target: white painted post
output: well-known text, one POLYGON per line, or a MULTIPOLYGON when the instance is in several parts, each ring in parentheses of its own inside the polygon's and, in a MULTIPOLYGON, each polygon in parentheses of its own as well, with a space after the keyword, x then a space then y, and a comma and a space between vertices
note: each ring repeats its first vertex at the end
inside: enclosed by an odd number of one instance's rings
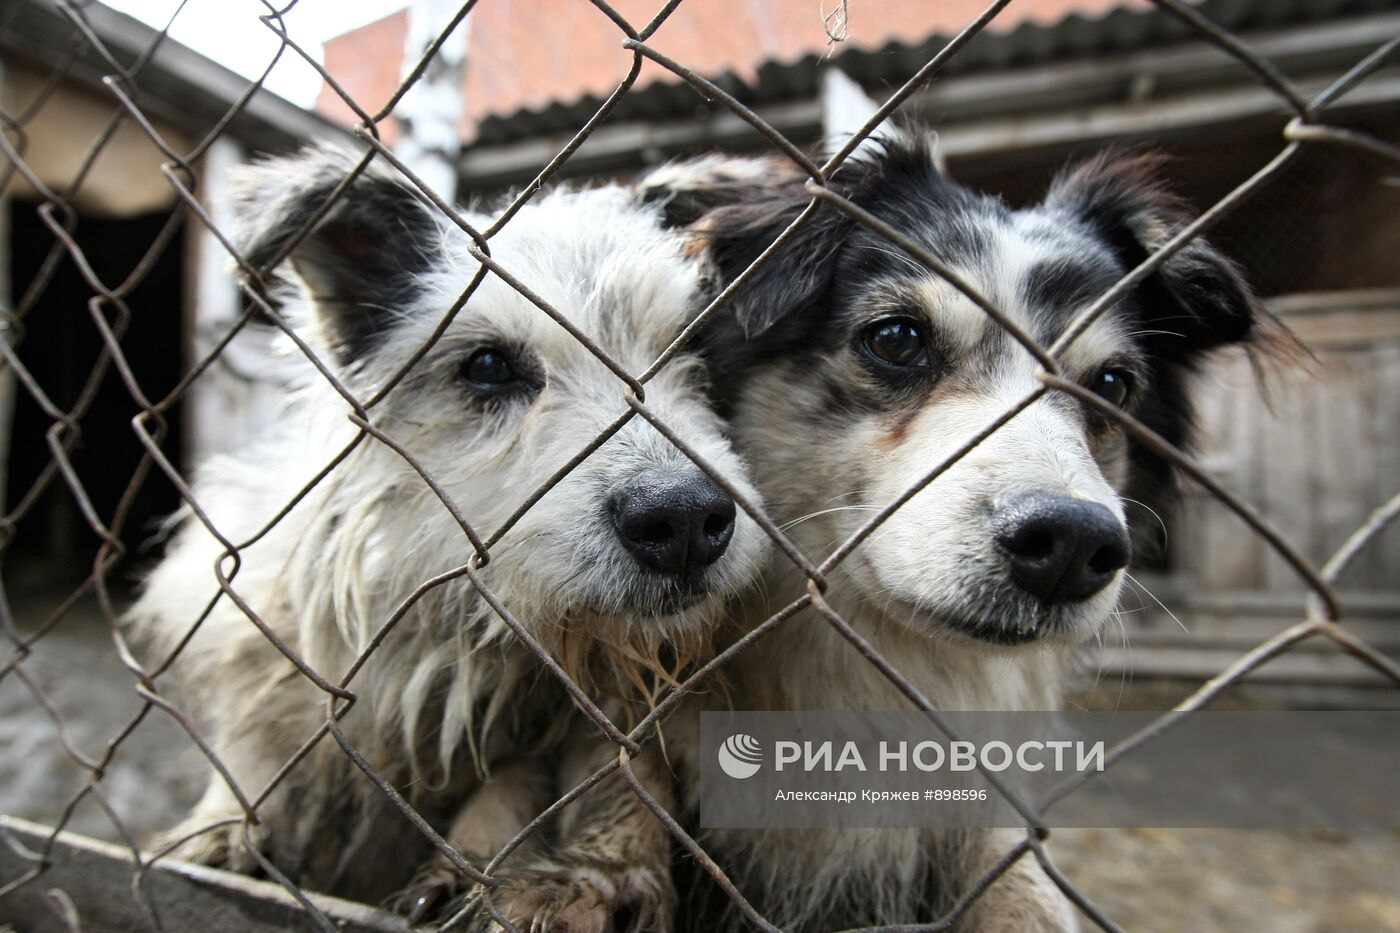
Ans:
MULTIPOLYGON (((838 147, 844 143, 845 139, 859 130, 879 109, 880 104, 867 95, 863 88, 838 67, 828 65, 820 73, 819 96, 821 109, 823 133, 828 146, 838 147)), ((881 129, 887 128, 887 121, 880 124, 881 129)), ((868 143, 862 142, 861 149, 868 143)))
MULTIPOLYGON (((467 16, 433 58, 422 76, 394 110, 400 128, 395 152, 431 189, 449 203, 456 199, 457 165, 461 150, 459 123, 463 112, 463 87, 465 60, 471 17, 467 16)), ((409 24, 405 46, 404 73, 406 77, 459 11, 462 0, 416 0, 409 8, 409 24)))
MULTIPOLYGON (((190 386, 183 408, 186 463, 197 464, 215 454, 233 451, 253 440, 273 422, 292 382, 296 361, 276 349, 276 330, 250 323, 224 348, 212 366, 190 386)), ((186 304, 185 323, 189 364, 201 359, 226 334, 243 311, 243 299, 235 283, 231 257, 213 234, 200 223, 188 243, 188 274, 190 299, 186 304)), ((200 167, 201 199, 220 229, 230 230, 226 191, 230 172, 247 159, 241 145, 226 137, 215 141, 206 153, 200 167)))

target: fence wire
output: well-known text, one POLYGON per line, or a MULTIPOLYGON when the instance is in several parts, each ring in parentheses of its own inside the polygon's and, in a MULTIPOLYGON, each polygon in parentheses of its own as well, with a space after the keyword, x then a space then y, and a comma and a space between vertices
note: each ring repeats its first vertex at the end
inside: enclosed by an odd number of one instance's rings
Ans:
MULTIPOLYGON (((128 738, 154 710, 176 722, 236 795, 244 816, 202 828, 201 833, 241 822, 248 854, 299 903, 311 925, 330 932, 336 924, 247 839, 262 803, 327 736, 466 878, 480 885, 480 903, 503 928, 514 929, 491 902, 498 865, 560 810, 616 771, 757 929, 776 930, 633 773, 632 762, 684 698, 751 645, 804 610, 813 610, 948 736, 954 734, 939 710, 827 601, 832 573, 898 509, 1031 403, 1057 392, 1089 405, 1196 482, 1237 516, 1294 570, 1308 591, 1305 617, 1244 653, 1153 724, 1108 750, 1107 767, 1191 716, 1251 672, 1308 640, 1326 640, 1400 687, 1400 665, 1346 629, 1334 583, 1349 563, 1400 514, 1400 493, 1383 505, 1320 567, 1309 560, 1250 503, 1137 419, 1060 375, 1059 359, 1093 322, 1182 248, 1237 209, 1312 146, 1349 147, 1400 165, 1400 150, 1386 140, 1327 122, 1330 107, 1394 58, 1400 37, 1385 42, 1322 92, 1310 98, 1277 67, 1184 0, 1151 0, 1245 67, 1292 115, 1282 133, 1278 155, 1140 263, 1073 320, 1052 346, 1042 346, 916 243, 854 204, 828 182, 856 149, 1005 9, 1011 0, 993 2, 903 84, 831 157, 819 163, 731 94, 649 44, 684 0, 670 0, 645 24, 634 24, 603 0, 590 3, 613 23, 632 67, 594 114, 488 226, 479 230, 411 170, 380 137, 383 125, 476 3, 466 1, 383 107, 370 113, 289 33, 284 18, 299 0, 278 7, 265 0, 261 21, 281 45, 266 70, 191 149, 164 138, 142 106, 142 76, 168 33, 169 24, 129 66, 91 28, 83 1, 56 0, 72 27, 72 45, 22 111, 0 113, 0 193, 19 175, 42 199, 37 213, 56 241, 27 289, 3 313, 2 364, 49 420, 47 465, 0 519, 0 555, 14 543, 17 526, 52 487, 65 488, 99 546, 89 574, 38 626, 21 633, 6 598, 0 598, 0 628, 10 649, 0 675, 19 682, 50 721, 67 758, 86 776, 27 874, 1 882, 0 897, 44 878, 57 836, 84 800, 96 801, 130 851, 138 900, 146 871, 169 852, 144 852, 104 793, 103 774, 128 738), (552 178, 634 87, 648 59, 743 119, 805 176, 810 203, 767 251, 701 312, 676 341, 643 372, 633 373, 575 328, 570 332, 614 374, 624 413, 526 498, 501 526, 483 533, 414 455, 375 424, 375 409, 428 351, 435 335, 370 398, 358 398, 283 319, 269 296, 270 275, 374 160, 389 166, 471 238, 480 269, 445 315, 450 319, 491 273, 567 329, 569 319, 490 256, 491 241, 552 178), (807 555, 766 513, 699 457, 647 402, 647 385, 824 204, 848 215, 963 292, 1039 361, 1039 385, 878 512, 827 555, 807 555), (808 580, 807 594, 777 612, 691 674, 630 729, 612 722, 495 595, 479 573, 522 516, 629 422, 642 418, 726 489, 808 580), (539 815, 486 865, 473 864, 450 846, 346 736, 339 722, 356 700, 355 676, 423 594, 463 576, 616 748, 618 754, 539 815), (325 698, 324 723, 264 787, 241 787, 191 716, 163 695, 161 679, 189 638, 171 656, 140 661, 126 640, 109 582, 126 555, 122 535, 137 494, 147 483, 169 483, 224 549, 206 608, 190 627, 191 637, 222 598, 230 599, 325 698), (347 671, 317 671, 277 635, 237 591, 239 554, 262 538, 361 444, 385 444, 410 466, 461 528, 472 557, 450 571, 426 580, 379 628, 347 671), (357 434, 264 527, 242 540, 230 539, 216 526, 161 446, 175 406, 238 334, 260 317, 280 330, 344 402, 357 434), (301 57, 355 115, 363 154, 351 172, 276 256, 257 266, 239 251, 200 199, 200 160, 245 109, 280 59, 301 57), (128 300, 187 224, 209 231, 238 265, 248 306, 166 395, 154 396, 137 379, 122 338, 133 316, 128 300), (100 278, 77 241, 77 202, 97 160, 120 128, 134 124, 164 155, 160 168, 179 204, 143 256, 119 282, 100 278), (82 601, 94 597, 143 704, 95 757, 76 748, 61 714, 26 667, 35 648, 82 601), (67 258, 94 293, 87 307, 102 350, 71 407, 58 405, 20 360, 26 321, 67 258), (87 50, 101 56, 112 114, 64 188, 49 187, 27 159, 27 129, 87 50), (145 453, 110 515, 99 514, 73 461, 74 450, 101 386, 113 369, 139 412, 130 425, 145 453)), ((1045 814, 1086 779, 1076 774, 1041 801, 1025 801, 998 785, 1025 822, 1025 836, 943 916, 903 929, 948 930, 995 880, 1021 859, 1032 858, 1095 926, 1112 932, 1120 928, 1049 858, 1045 814)), ((0 17, 0 31, 24 10, 27 0, 0 17)), ((151 928, 160 928, 154 909, 142 898, 151 928)))

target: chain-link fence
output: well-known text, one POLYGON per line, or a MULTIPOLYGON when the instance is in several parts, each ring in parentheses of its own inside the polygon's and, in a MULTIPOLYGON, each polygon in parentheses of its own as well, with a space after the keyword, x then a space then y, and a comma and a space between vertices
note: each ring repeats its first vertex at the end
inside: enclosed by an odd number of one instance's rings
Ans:
MULTIPOLYGON (((561 809, 616 772, 757 929, 775 929, 633 772, 633 761, 686 696, 758 640, 807 610, 817 615, 947 733, 940 710, 827 601, 833 573, 900 508, 1015 416, 1055 392, 1097 410, 1228 507, 1298 574, 1309 591, 1306 617, 1249 650, 1147 729, 1109 750, 1108 767, 1207 705, 1250 673, 1307 640, 1326 640, 1400 686, 1400 666, 1349 631, 1333 581, 1400 512, 1400 495, 1386 502, 1320 567, 1308 559, 1242 496, 1132 416, 1062 375, 1061 356, 1098 318, 1186 246, 1279 177, 1308 149, 1346 146, 1396 165, 1400 150, 1376 137, 1328 123, 1328 109, 1392 60, 1400 38, 1385 41, 1321 93, 1309 98, 1283 72, 1184 0, 1152 0, 1162 13, 1178 18, 1240 63, 1292 114, 1272 160, 1152 253, 1073 320, 1051 347, 1039 344, 919 243, 845 198, 829 180, 867 138, 1003 12, 1011 0, 993 2, 887 99, 867 123, 826 159, 814 159, 723 88, 654 48, 651 41, 684 0, 670 0, 646 23, 631 22, 603 0, 591 0, 597 14, 611 20, 632 67, 616 89, 545 168, 485 228, 476 228, 381 141, 380 130, 477 3, 465 2, 383 108, 371 113, 342 89, 284 27, 285 8, 268 3, 262 22, 282 42, 279 57, 303 57, 358 117, 359 161, 277 255, 257 265, 241 254, 201 196, 201 162, 262 85, 255 81, 201 139, 189 147, 167 138, 143 109, 141 79, 164 34, 137 60, 128 62, 108 49, 88 23, 86 3, 64 0, 56 5, 71 23, 72 51, 23 110, 0 114, 1 189, 21 176, 41 199, 37 213, 55 241, 32 281, 5 311, 4 369, 47 419, 45 464, 28 489, 16 491, 0 524, 0 549, 13 547, 21 520, 54 488, 71 498, 98 545, 90 573, 41 624, 20 630, 8 605, 0 603, 8 652, 0 676, 18 682, 50 719, 68 758, 87 778, 65 808, 50 844, 81 802, 96 801, 131 851, 138 894, 148 868, 165 854, 144 851, 105 796, 104 773, 125 742, 152 714, 176 721, 238 797, 244 829, 258 825, 260 804, 317 748, 333 742, 465 878, 480 885, 480 905, 508 927, 491 902, 496 867, 561 809), (634 374, 576 328, 569 331, 615 375, 618 418, 521 501, 511 517, 495 529, 474 528, 471 502, 453 502, 418 457, 376 425, 375 410, 428 352, 425 345, 369 398, 359 398, 286 322, 269 293, 270 274, 373 163, 388 167, 470 237, 481 271, 443 314, 453 316, 491 273, 567 329, 570 319, 492 257, 491 242, 542 189, 632 89, 649 60, 744 120, 805 176, 810 203, 740 278, 718 295, 651 366, 634 374), (725 310, 732 295, 814 217, 839 211, 965 294, 1039 362, 1039 385, 876 513, 829 554, 805 554, 774 520, 693 450, 648 401, 648 385, 725 310), (209 519, 193 488, 162 445, 177 405, 238 334, 258 321, 285 333, 340 398, 357 435, 274 518, 280 521, 360 445, 385 444, 408 464, 462 530, 463 560, 454 570, 427 580, 370 638, 349 670, 315 670, 240 597, 235 567, 241 551, 266 535, 271 525, 242 540, 229 539, 209 519), (526 512, 629 422, 647 422, 722 486, 808 581, 806 596, 778 611, 687 676, 631 728, 612 720, 494 595, 480 573, 526 512), (356 676, 375 652, 383 651, 413 603, 435 587, 463 576, 616 748, 618 754, 536 818, 488 864, 473 864, 456 852, 347 736, 341 721, 356 702, 356 676), (124 534, 132 504, 145 487, 167 483, 225 548, 204 616, 190 620, 191 636, 220 599, 231 600, 324 697, 324 722, 265 787, 239 787, 191 715, 166 698, 161 679, 176 657, 138 658, 120 622, 123 609, 109 584, 129 556, 124 534), (247 305, 239 318, 160 395, 138 381, 124 337, 138 313, 130 298, 187 226, 209 231, 237 264, 247 305), (31 654, 80 601, 94 597, 144 705, 95 757, 69 743, 65 720, 28 670, 31 654), (122 127, 136 126, 164 156, 160 169, 179 202, 137 262, 117 278, 98 275, 80 243, 75 202, 108 141, 122 127), (95 362, 72 403, 58 403, 20 359, 26 320, 67 260, 91 290, 90 325, 102 342, 95 362), (27 159, 26 127, 86 48, 104 57, 111 116, 65 187, 53 187, 27 159), (144 452, 110 513, 99 511, 74 460, 96 398, 118 384, 139 410, 129 424, 144 452)), ((1010 800, 1025 821, 1025 836, 944 917, 928 917, 926 929, 949 929, 993 882, 1021 859, 1033 859, 1095 926, 1119 929, 1047 854, 1046 812, 1078 786, 1076 777, 1044 801, 1010 800)), ((308 926, 336 928, 301 888, 249 843, 249 854, 300 903, 308 926)), ((25 875, 1 879, 0 900, 25 885, 43 884, 49 851, 46 845, 25 875)), ((0 30, 26 3, 0 15, 0 30)))

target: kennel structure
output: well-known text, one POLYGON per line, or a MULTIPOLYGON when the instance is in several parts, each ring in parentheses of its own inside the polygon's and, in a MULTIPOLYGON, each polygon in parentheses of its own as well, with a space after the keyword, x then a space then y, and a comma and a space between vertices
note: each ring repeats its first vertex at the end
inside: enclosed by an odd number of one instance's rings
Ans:
MULTIPOLYGON (((160 167, 167 158, 134 119, 114 114, 103 78, 114 71, 109 55, 132 75, 133 96, 160 135, 188 151, 247 92, 248 80, 173 41, 163 41, 148 55, 158 30, 98 3, 84 9, 93 42, 75 41, 73 23, 54 3, 39 1, 15 4, 0 15, 0 109, 7 115, 6 138, 25 157, 25 173, 5 162, 0 224, 0 265, 8 270, 6 313, 22 306, 27 321, 8 333, 26 366, 62 408, 74 404, 101 348, 97 335, 73 323, 93 293, 70 260, 48 270, 55 226, 71 228, 98 275, 118 280, 132 268, 176 212, 177 194, 160 167), (53 192, 66 190, 81 170, 83 179, 63 208, 42 215, 38 208, 53 192)), ((202 355, 242 310, 224 250, 209 230, 185 223, 131 298, 148 312, 131 319, 132 366, 154 386, 173 387, 188 361, 202 355)), ((279 383, 263 329, 241 333, 171 424, 163 448, 177 464, 193 463, 255 434, 279 383)), ((268 93, 255 94, 197 160, 206 204, 217 202, 228 169, 261 153, 289 153, 309 139, 347 139, 339 125, 268 93)), ((16 546, 6 557, 12 583, 42 589, 87 569, 94 542, 70 495, 52 488, 14 530, 16 546)), ((75 468, 92 471, 94 507, 110 513, 141 454, 129 427, 136 411, 109 372, 84 423, 85 442, 76 455, 75 468)), ((8 372, 0 383, 0 464, 10 505, 31 486, 48 461, 45 415, 8 372)), ((125 545, 138 553, 156 520, 179 505, 172 489, 144 491, 125 545)))
MULTIPOLYGON (((1400 191, 1389 165, 1364 153, 1334 150, 1310 152, 1281 180, 1223 222, 1211 237, 1241 265, 1273 310, 1318 354, 1312 376, 1270 382, 1272 409, 1259 401, 1250 364, 1237 356, 1220 360, 1202 381, 1203 459, 1236 489, 1249 492, 1310 557, 1321 559, 1390 495, 1400 458, 1400 296, 1400 191)), ((1163 10, 1120 0, 1030 0, 1011 4, 900 111, 937 129, 937 153, 954 178, 1017 203, 1035 194, 1066 161, 1111 145, 1147 145, 1167 150, 1176 186, 1199 208, 1212 204, 1271 158, 1289 113, 1242 65, 1163 10)), ((699 71, 793 140, 811 145, 852 132, 974 14, 965 4, 853 4, 824 30, 807 28, 817 14, 811 3, 785 0, 761 8, 710 2, 681 7, 656 42, 659 50, 699 71)), ((506 5, 475 10, 466 35, 457 184, 462 196, 524 184, 564 146, 623 76, 605 22, 565 0, 543 0, 526 24, 506 5), (547 54, 567 40, 574 53, 556 63, 547 54)), ((1104 650, 1099 677, 1203 679, 1294 615, 1299 591, 1291 571, 1217 502, 1195 493, 1181 515, 1169 517, 1163 552, 1134 573, 1148 591, 1126 598, 1125 635, 1104 650)), ((703 100, 676 76, 653 66, 560 170, 561 176, 625 176, 679 155, 713 150, 762 151, 767 140, 723 105, 703 100)), ((1233 31, 1305 89, 1320 90, 1400 26, 1400 4, 1389 0, 1203 0, 1199 11, 1233 31)), ((405 10, 327 43, 327 63, 355 100, 378 105, 396 88, 411 11, 405 10)), ((1326 652, 1299 651, 1256 673, 1251 682, 1288 703, 1328 703, 1357 691, 1383 703, 1382 679, 1364 667, 1326 652)), ((1357 632, 1400 654, 1400 530, 1391 530, 1340 582, 1357 608, 1357 632)), ((1346 96, 1334 112, 1344 123, 1393 141, 1400 138, 1400 69, 1392 65, 1346 96)), ((318 105, 333 120, 353 115, 329 88, 318 105)), ((643 18, 645 3, 619 3, 619 11, 643 18)))

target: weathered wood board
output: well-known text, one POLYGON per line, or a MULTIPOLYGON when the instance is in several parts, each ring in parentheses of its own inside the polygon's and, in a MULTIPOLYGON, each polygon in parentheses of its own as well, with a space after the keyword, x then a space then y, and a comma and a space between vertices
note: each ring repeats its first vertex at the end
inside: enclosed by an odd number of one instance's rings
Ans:
MULTIPOLYGON (((133 893, 134 866, 129 849, 66 832, 59 834, 44 873, 0 898, 0 930, 6 924, 23 933, 133 933, 152 929, 151 921, 133 893)), ((263 933, 319 929, 307 913, 281 885, 173 860, 163 860, 142 875, 141 890, 162 933, 263 933)), ((46 827, 16 818, 0 816, 0 889, 35 869, 37 855, 51 831, 46 827)), ((311 901, 344 933, 406 933, 410 929, 403 918, 358 903, 310 894, 311 901)))

